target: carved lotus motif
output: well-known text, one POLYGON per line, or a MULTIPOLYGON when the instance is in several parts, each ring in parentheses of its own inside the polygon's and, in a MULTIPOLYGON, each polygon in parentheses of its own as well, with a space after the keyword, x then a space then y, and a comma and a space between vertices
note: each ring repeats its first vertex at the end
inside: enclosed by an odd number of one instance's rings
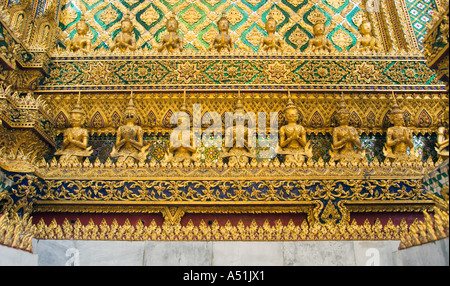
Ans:
POLYGON ((97 62, 96 64, 93 64, 89 66, 89 70, 87 74, 87 80, 92 82, 95 84, 107 84, 108 82, 108 75, 110 74, 110 70, 108 69, 108 65, 101 62, 97 62))
POLYGON ((176 70, 177 76, 177 80, 186 83, 188 83, 192 81, 195 81, 200 74, 195 64, 188 62, 184 62, 186 63, 180 64, 178 65, 178 69, 176 70))
POLYGON ((364 82, 368 84, 369 83, 375 78, 376 78, 379 72, 378 71, 375 67, 374 65, 369 64, 365 62, 364 62, 359 65, 356 65, 356 69, 354 70, 354 74, 356 77, 358 81, 360 81, 364 82))
POLYGON ((268 67, 267 72, 269 80, 272 80, 278 83, 288 80, 288 76, 289 70, 286 66, 285 64, 279 62, 276 62, 268 64, 268 67))

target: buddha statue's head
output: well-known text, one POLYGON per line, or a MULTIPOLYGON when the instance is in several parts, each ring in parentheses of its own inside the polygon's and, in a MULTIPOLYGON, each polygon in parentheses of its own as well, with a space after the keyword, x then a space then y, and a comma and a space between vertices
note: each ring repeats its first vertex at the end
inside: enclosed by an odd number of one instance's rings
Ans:
POLYGON ((314 24, 313 28, 314 34, 315 36, 319 36, 324 35, 325 31, 325 23, 321 22, 317 22, 319 23, 314 24))
POLYGON ((390 119, 391 123, 395 126, 404 126, 404 118, 403 113, 398 113, 392 114, 391 112, 390 119))
POLYGON ((265 27, 266 27, 266 31, 269 33, 275 33, 277 26, 276 20, 271 16, 270 15, 266 22, 265 27))
POLYGON ((89 27, 84 18, 82 15, 79 21, 76 25, 76 29, 78 34, 81 35, 86 35, 88 33, 89 29, 89 27))
POLYGON ((121 22, 121 31, 125 33, 131 33, 132 29, 133 29, 133 25, 131 19, 130 20, 130 16, 127 12, 127 14, 125 14, 124 18, 121 22))
POLYGON ((178 24, 179 26, 178 22, 175 17, 172 17, 167 20, 166 27, 168 32, 176 32, 178 29, 178 24))
POLYGON ((219 30, 219 31, 223 32, 227 32, 229 30, 230 24, 229 20, 223 15, 222 16, 219 20, 217 25, 219 30))
POLYGON ((362 22, 359 27, 360 33, 363 35, 368 35, 370 34, 372 30, 372 26, 370 22, 366 20, 362 22))

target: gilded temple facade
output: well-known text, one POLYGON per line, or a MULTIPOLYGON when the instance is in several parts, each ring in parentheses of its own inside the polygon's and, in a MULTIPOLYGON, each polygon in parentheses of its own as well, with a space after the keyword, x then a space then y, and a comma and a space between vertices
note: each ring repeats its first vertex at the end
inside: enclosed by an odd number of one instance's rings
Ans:
POLYGON ((400 250, 448 238, 448 0, 156 0, 0 0, 0 244, 33 252, 32 240, 191 241, 297 241, 400 240, 400 250), (246 144, 225 146, 221 133, 238 134, 241 113, 244 119, 242 125, 246 144), (192 130, 185 145, 173 146, 172 135, 181 125, 192 130), (257 126, 256 143, 250 146, 251 126, 257 126), (243 116, 250 113, 267 115, 263 120, 243 116), (180 112, 188 116, 186 120, 177 121, 180 112), (236 116, 229 121, 228 113, 236 116))

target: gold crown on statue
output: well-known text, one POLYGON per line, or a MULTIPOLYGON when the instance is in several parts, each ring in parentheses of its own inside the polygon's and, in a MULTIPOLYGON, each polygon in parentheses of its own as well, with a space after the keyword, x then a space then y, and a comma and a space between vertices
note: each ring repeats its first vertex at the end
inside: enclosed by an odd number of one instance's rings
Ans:
POLYGON ((127 106, 126 111, 130 111, 135 112, 136 110, 136 108, 134 104, 133 97, 133 91, 131 91, 131 96, 127 106))
POLYGON ((398 102, 396 97, 393 91, 392 92, 392 96, 394 100, 394 102, 391 109, 391 115, 399 114, 403 114, 403 112, 399 105, 398 106, 398 102))
POLYGON ((273 10, 272 7, 267 16, 267 23, 270 19, 271 20, 276 22, 276 19, 275 19, 273 10))
POLYGON ((286 111, 290 109, 293 109, 298 110, 298 107, 293 103, 291 95, 290 90, 288 90, 288 101, 286 107, 285 106, 284 111, 286 111))
POLYGON ((350 114, 349 109, 348 111, 347 105, 345 101, 343 91, 341 94, 341 98, 338 111, 337 112, 338 115, 343 114, 350 114))
POLYGON ((183 103, 180 109, 180 111, 188 113, 188 110, 186 102, 186 90, 184 90, 183 101, 183 103))
POLYGON ((225 13, 223 11, 221 14, 221 18, 216 22, 219 23, 222 21, 226 21, 229 22, 228 18, 227 18, 225 13))
POLYGON ((121 21, 121 23, 129 21, 127 22, 132 23, 131 18, 130 12, 128 10, 124 15, 121 21))
POLYGON ((235 104, 234 107, 234 112, 237 113, 245 113, 244 107, 242 101, 241 102, 241 97, 240 88, 238 91, 238 99, 235 104))
POLYGON ((82 114, 84 115, 85 113, 82 108, 81 105, 81 92, 80 90, 78 96, 77 101, 74 107, 71 111, 70 113, 72 114, 79 113, 77 114, 82 114))
POLYGON ((326 16, 323 13, 319 12, 317 9, 315 10, 309 14, 307 18, 308 18, 313 25, 320 24, 325 24, 327 20, 326 16))

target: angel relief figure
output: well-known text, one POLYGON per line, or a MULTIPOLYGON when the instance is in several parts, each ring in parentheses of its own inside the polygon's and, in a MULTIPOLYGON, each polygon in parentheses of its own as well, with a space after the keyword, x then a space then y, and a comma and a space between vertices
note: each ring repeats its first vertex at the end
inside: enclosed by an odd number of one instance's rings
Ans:
POLYGON ((310 146, 310 141, 307 141, 306 136, 306 130, 302 125, 298 124, 299 118, 299 112, 297 106, 293 103, 289 92, 289 100, 284 112, 287 124, 281 127, 279 131, 280 140, 278 154, 283 154, 285 157, 285 163, 295 163, 300 164, 305 162, 305 159, 312 157, 312 149, 310 146))
POLYGON ((392 161, 404 161, 413 159, 417 158, 416 154, 413 154, 412 150, 414 146, 413 137, 411 130, 405 126, 404 114, 398 105, 397 100, 393 94, 394 100, 394 104, 391 111, 390 117, 390 121, 394 126, 388 128, 386 138, 386 143, 383 150, 384 155, 392 161))
POLYGON ((229 33, 230 23, 228 19, 223 15, 222 15, 217 24, 219 30, 219 34, 215 37, 212 44, 209 49, 218 50, 216 51, 221 52, 223 50, 231 51, 234 50, 234 45, 232 41, 232 39, 229 33))
POLYGON ((117 49, 121 51, 121 52, 130 51, 135 51, 136 49, 136 40, 134 35, 133 34, 133 24, 130 18, 130 14, 126 13, 124 16, 123 20, 121 22, 121 30, 116 36, 114 39, 114 43, 111 47, 111 51, 115 51, 117 49))
POLYGON ((265 51, 282 51, 283 49, 283 44, 282 40, 276 33, 277 24, 275 19, 274 19, 271 14, 267 20, 265 25, 268 35, 262 38, 260 45, 260 50, 265 51))
POLYGON ((358 161, 362 160, 365 156, 365 151, 363 150, 359 135, 357 131, 353 126, 349 126, 349 119, 350 113, 347 108, 343 95, 342 96, 340 107, 336 115, 339 126, 335 127, 333 130, 333 136, 332 149, 330 152, 331 160, 335 161, 346 162, 351 162, 358 161))
POLYGON ((361 36, 356 45, 354 49, 357 51, 362 53, 367 52, 379 52, 381 49, 381 45, 378 39, 373 36, 372 33, 372 24, 368 21, 366 20, 361 23, 359 27, 359 30, 361 34, 361 36))
POLYGON ((322 53, 329 53, 333 51, 334 50, 333 46, 331 42, 327 37, 325 33, 326 28, 325 23, 321 22, 319 22, 313 25, 313 31, 314 37, 309 40, 309 44, 307 49, 306 50, 307 52, 322 53))
POLYGON ((81 92, 78 97, 78 101, 73 109, 70 114, 70 120, 71 128, 67 128, 64 132, 64 136, 62 148, 55 153, 55 155, 60 156, 59 162, 62 164, 79 164, 83 163, 83 159, 90 156, 92 153, 91 147, 88 147, 88 137, 89 137, 87 129, 83 128, 82 127, 85 121, 85 113, 81 107, 80 102, 81 92))
POLYGON ((76 29, 77 33, 74 35, 73 39, 69 41, 68 47, 67 47, 69 51, 76 52, 80 51, 84 53, 86 53, 90 52, 91 48, 91 38, 88 34, 89 30, 89 26, 85 20, 84 16, 82 15, 79 21, 76 25, 76 29))
POLYGON ((159 53, 165 50, 169 52, 173 52, 177 50, 182 51, 183 49, 183 38, 177 33, 179 24, 178 23, 177 19, 174 17, 172 17, 167 20, 166 27, 168 33, 161 39, 161 44, 159 48, 158 49, 159 53))
POLYGON ((138 114, 133 101, 132 95, 131 98, 124 113, 125 125, 120 126, 117 131, 116 143, 110 155, 113 158, 117 158, 117 162, 120 164, 126 163, 131 165, 136 164, 143 163, 146 159, 149 152, 147 150, 151 145, 144 146, 143 135, 143 131, 141 127, 136 125, 137 118, 138 114))

